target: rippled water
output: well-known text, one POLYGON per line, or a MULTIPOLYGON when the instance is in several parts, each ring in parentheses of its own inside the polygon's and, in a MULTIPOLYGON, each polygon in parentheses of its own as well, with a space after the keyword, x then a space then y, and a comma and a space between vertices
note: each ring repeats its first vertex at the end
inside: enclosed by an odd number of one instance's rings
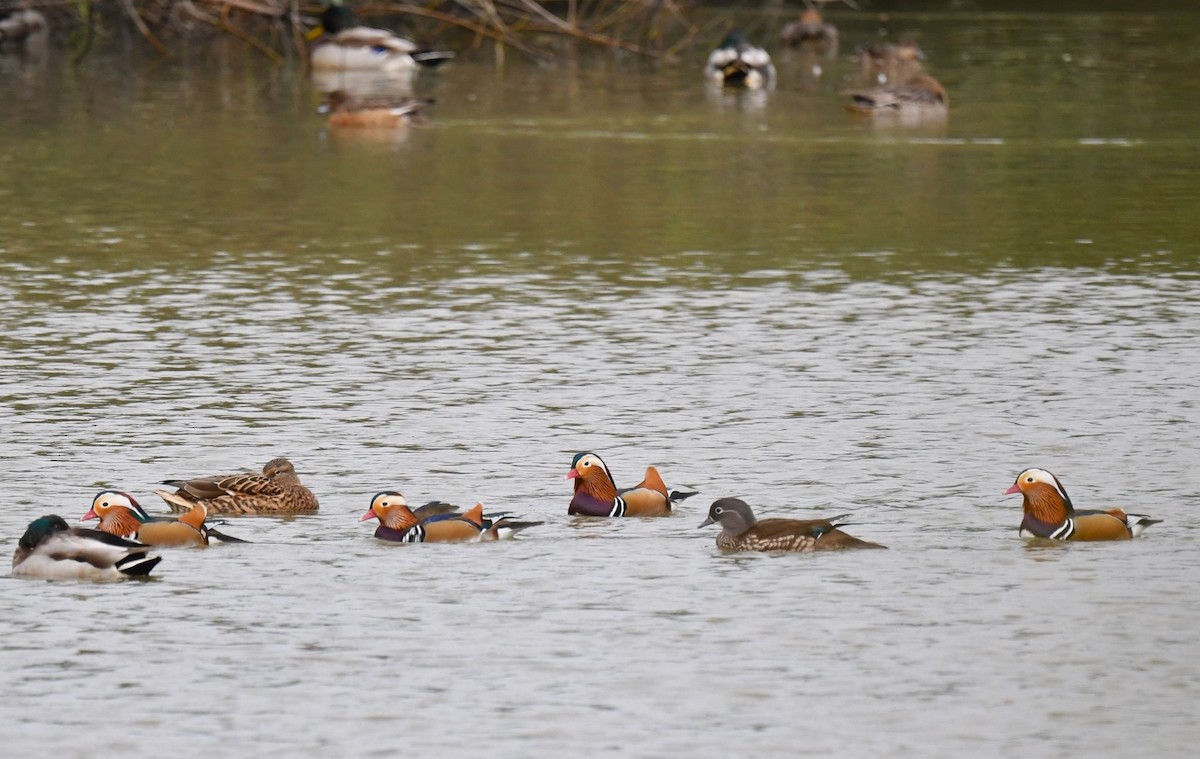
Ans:
MULTIPOLYGON (((151 582, 108 585, 0 581, 0 734, 12 755, 84 756, 147 749, 202 756, 247 746, 263 757, 425 753, 527 756, 593 755, 1186 756, 1200 734, 1189 716, 1200 686, 1195 447, 1200 314, 1195 237, 1195 101, 1170 97, 1194 85, 1196 19, 1186 15, 986 16, 898 16, 891 32, 917 29, 954 102, 946 133, 875 130, 842 114, 836 93, 854 78, 846 61, 806 85, 786 78, 763 105, 704 93, 689 70, 595 63, 564 74, 466 59, 422 87, 439 97, 434 127, 396 140, 354 140, 325 132, 302 74, 214 50, 210 66, 33 72, 56 86, 49 96, 22 79, 0 80, 16 105, 0 114, 0 535, 10 549, 31 518, 53 511, 77 519, 100 487, 126 488, 153 510, 158 480, 254 467, 286 454, 323 503, 317 517, 233 519, 226 530, 255 544, 169 552, 151 582), (711 499, 738 494, 770 515, 854 514, 852 532, 892 550, 823 556, 722 556, 699 524, 711 499), (504 545, 381 546, 357 520, 377 490, 395 487, 411 497, 514 510, 547 523, 504 545), (999 495, 1030 464, 1056 471, 1080 506, 1123 506, 1165 521, 1124 545, 1031 546, 1016 538, 1020 501, 999 495), (623 484, 655 462, 670 485, 702 490, 670 520, 569 520, 570 454, 598 450, 623 484)), ((852 15, 849 33, 871 34, 880 22, 852 15)))

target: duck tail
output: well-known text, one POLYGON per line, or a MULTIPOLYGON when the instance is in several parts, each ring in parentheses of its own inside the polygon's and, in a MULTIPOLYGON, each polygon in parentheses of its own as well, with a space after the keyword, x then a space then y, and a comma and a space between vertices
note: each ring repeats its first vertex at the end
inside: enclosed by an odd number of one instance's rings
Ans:
POLYGON ((417 50, 410 54, 414 61, 422 66, 432 68, 440 66, 455 57, 455 53, 451 51, 421 50, 417 50))
POLYGON ((152 491, 165 501, 170 509, 174 513, 184 513, 191 511, 193 504, 184 498, 174 493, 159 489, 152 491))

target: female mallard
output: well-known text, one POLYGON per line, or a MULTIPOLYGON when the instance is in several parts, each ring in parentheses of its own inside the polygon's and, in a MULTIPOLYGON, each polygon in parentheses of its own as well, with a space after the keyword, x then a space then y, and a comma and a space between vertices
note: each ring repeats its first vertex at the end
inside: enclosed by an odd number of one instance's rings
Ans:
POLYGON ((179 513, 190 511, 195 503, 202 502, 210 514, 272 515, 316 512, 319 507, 317 499, 309 489, 302 485, 291 462, 285 458, 276 458, 265 464, 261 474, 251 473, 184 480, 170 480, 162 482, 178 489, 173 493, 161 489, 153 491, 166 501, 172 512, 179 513))
POLYGON ((63 579, 109 580, 148 575, 162 558, 151 554, 151 546, 131 541, 97 530, 70 527, 61 516, 47 515, 33 521, 20 539, 12 560, 12 575, 16 577, 57 580, 63 579))
POLYGON ((341 0, 333 0, 322 13, 320 27, 315 31, 320 35, 316 38, 310 51, 310 64, 316 70, 384 70, 397 72, 411 70, 421 67, 434 67, 454 57, 450 51, 436 51, 420 48, 412 41, 385 30, 358 25, 351 11, 342 4, 341 0))
POLYGON ((867 90, 849 93, 853 101, 846 106, 850 111, 873 117, 896 118, 902 121, 919 121, 927 119, 944 119, 948 112, 948 96, 945 89, 936 79, 926 74, 919 74, 898 85, 884 85, 867 90))

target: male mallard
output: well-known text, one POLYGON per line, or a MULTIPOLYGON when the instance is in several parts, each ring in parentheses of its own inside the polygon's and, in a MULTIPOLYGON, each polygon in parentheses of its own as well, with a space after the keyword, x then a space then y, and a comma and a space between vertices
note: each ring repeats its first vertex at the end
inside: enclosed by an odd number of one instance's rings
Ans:
POLYGON ((410 125, 424 125, 428 123, 420 109, 425 106, 433 104, 434 100, 402 97, 374 96, 366 98, 357 98, 343 90, 336 90, 327 94, 325 102, 319 111, 328 113, 329 124, 333 127, 378 128, 391 128, 410 125))
POLYGON ((1120 509, 1102 510, 1076 510, 1059 479, 1045 469, 1031 468, 1021 472, 1012 486, 1005 491, 1005 495, 1020 493, 1023 497, 1023 518, 1019 531, 1020 537, 1049 539, 1060 541, 1093 541, 1126 540, 1138 536, 1148 527, 1162 521, 1142 515, 1130 514, 1120 509))
POLYGON ((803 520, 780 518, 756 519, 750 506, 738 498, 722 498, 712 504, 707 518, 699 527, 719 523, 723 531, 715 538, 718 548, 729 551, 751 550, 768 552, 777 551, 803 552, 857 548, 886 548, 881 545, 856 538, 838 529, 849 515, 842 515, 827 519, 803 520))
POLYGON ((190 511, 196 502, 203 502, 209 514, 227 514, 266 515, 316 512, 319 507, 317 499, 309 489, 302 485, 291 462, 285 458, 276 458, 265 464, 261 474, 253 473, 199 478, 190 480, 170 480, 162 482, 178 489, 173 493, 163 490, 155 490, 174 513, 190 511))
POLYGON ((82 579, 105 580, 148 575, 162 558, 149 553, 152 547, 96 530, 70 527, 61 516, 47 515, 33 521, 20 539, 12 560, 12 576, 39 579, 82 579))
POLYGON ((756 89, 773 86, 775 78, 775 68, 768 53, 762 48, 750 44, 742 31, 734 31, 727 35, 718 47, 709 55, 705 67, 706 76, 712 81, 718 84, 743 86, 749 89, 756 89))
POLYGON ((609 469, 597 454, 589 452, 582 452, 573 457, 572 466, 565 479, 574 479, 573 496, 567 513, 573 515, 608 517, 647 517, 670 516, 674 504, 696 494, 688 491, 669 491, 657 469, 652 466, 647 467, 643 481, 633 488, 618 490, 609 469))
POLYGON ((310 51, 310 64, 314 69, 335 70, 376 70, 403 71, 423 67, 435 67, 454 57, 452 52, 421 49, 412 41, 385 30, 358 25, 351 11, 338 0, 333 0, 322 13, 320 27, 313 31, 321 34, 314 41, 310 51))

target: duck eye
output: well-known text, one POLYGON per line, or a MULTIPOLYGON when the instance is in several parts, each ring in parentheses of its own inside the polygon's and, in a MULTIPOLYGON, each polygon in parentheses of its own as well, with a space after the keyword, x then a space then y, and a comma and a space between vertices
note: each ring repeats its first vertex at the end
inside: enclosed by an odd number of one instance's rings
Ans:
POLYGON ((110 504, 106 501, 101 504, 102 507, 108 507, 109 505, 110 504))
POLYGON ((1034 482, 1034 478, 1030 476, 1026 478, 1026 482, 1028 483, 1032 483, 1034 482))
POLYGON ((719 514, 723 513, 723 509, 722 507, 718 507, 714 510, 714 514, 719 514))

